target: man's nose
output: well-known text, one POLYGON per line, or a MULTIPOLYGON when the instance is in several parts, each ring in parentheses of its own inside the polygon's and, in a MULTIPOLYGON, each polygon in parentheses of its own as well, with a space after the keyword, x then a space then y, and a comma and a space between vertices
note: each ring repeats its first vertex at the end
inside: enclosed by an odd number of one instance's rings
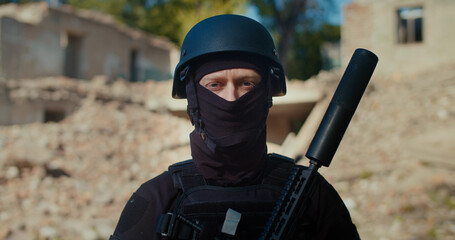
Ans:
POLYGON ((224 90, 225 92, 222 97, 226 100, 229 101, 233 101, 237 100, 240 96, 240 94, 239 89, 238 89, 232 84, 228 84, 224 90))

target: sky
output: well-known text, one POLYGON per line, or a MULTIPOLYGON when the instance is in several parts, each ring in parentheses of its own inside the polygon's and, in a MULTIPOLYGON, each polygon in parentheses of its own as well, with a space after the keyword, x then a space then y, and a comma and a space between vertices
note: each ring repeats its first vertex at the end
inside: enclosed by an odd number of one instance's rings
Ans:
POLYGON ((344 17, 343 10, 346 5, 352 2, 352 0, 333 0, 336 2, 338 10, 334 11, 334 14, 331 14, 328 19, 330 23, 331 23, 335 25, 341 25, 344 21, 344 17))
MULTIPOLYGON (((344 19, 343 10, 346 5, 353 1, 354 0, 332 0, 336 3, 336 8, 332 10, 329 11, 331 12, 327 17, 327 21, 332 24, 335 25, 341 25, 344 21, 344 19)), ((258 13, 256 8, 253 6, 247 9, 246 15, 260 22, 260 17, 258 13)), ((321 1, 326 1, 324 0, 318 0, 321 1)))

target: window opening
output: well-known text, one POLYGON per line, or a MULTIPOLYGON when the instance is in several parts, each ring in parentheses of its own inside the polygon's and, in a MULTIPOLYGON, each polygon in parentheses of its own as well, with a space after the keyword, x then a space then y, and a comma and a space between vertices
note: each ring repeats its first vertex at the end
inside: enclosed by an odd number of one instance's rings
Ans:
POLYGON ((130 81, 132 82, 136 82, 138 81, 137 76, 137 57, 138 53, 137 50, 132 49, 130 53, 130 81))
POLYGON ((65 117, 65 111, 61 110, 49 109, 45 109, 44 116, 44 121, 45 123, 52 122, 58 122, 62 121, 65 117))
POLYGON ((80 77, 79 74, 80 56, 82 41, 82 37, 77 35, 72 34, 68 34, 67 37, 67 44, 65 52, 65 54, 64 75, 71 78, 76 78, 80 77))
POLYGON ((408 7, 404 7, 397 10, 398 18, 398 30, 397 28, 398 36, 398 43, 408 43, 423 42, 423 7, 414 7, 412 8, 408 7))

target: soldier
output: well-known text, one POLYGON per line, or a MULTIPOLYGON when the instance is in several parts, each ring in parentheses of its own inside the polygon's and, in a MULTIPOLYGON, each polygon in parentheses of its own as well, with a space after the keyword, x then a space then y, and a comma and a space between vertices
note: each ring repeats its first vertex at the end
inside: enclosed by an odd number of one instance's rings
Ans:
MULTIPOLYGON (((272 105, 272 97, 285 95, 286 91, 284 71, 277 57, 277 52, 269 32, 259 23, 246 17, 235 15, 221 15, 206 19, 195 25, 187 34, 182 46, 180 61, 175 70, 172 94, 173 98, 186 98, 188 102, 188 114, 195 129, 190 135, 192 159, 172 165, 169 170, 143 184, 131 197, 123 211, 111 240, 144 239, 258 239, 278 199, 292 169, 295 165, 293 160, 276 154, 268 154, 266 142, 266 122, 269 110, 272 105)), ((317 175, 307 210, 298 227, 294 239, 359 239, 358 233, 347 209, 336 191, 321 175, 317 175)))

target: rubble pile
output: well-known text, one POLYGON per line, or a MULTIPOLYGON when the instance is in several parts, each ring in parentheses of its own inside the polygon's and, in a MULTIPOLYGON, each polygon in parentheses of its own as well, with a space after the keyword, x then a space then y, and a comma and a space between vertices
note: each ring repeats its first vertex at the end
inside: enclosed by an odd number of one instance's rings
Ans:
POLYGON ((455 234, 455 107, 455 67, 451 65, 417 76, 401 76, 397 75, 387 79, 373 78, 367 91, 358 108, 330 167, 321 171, 338 190, 349 208, 363 239, 452 239, 455 234))
MULTIPOLYGON (((51 78, 39 81, 8 82, 10 98, 52 97, 57 91, 60 96, 73 96, 79 107, 74 113, 59 123, 38 123, 0 127, 0 239, 14 240, 49 239, 82 239, 87 240, 106 239, 113 231, 121 211, 131 194, 144 182, 162 172, 169 164, 190 158, 188 136, 192 127, 188 120, 171 116, 162 106, 170 92, 170 84, 153 82, 133 84, 121 81, 109 83, 101 78, 90 81, 57 80, 51 78)), ((451 239, 455 234, 455 165, 452 160, 455 155, 455 72, 452 65, 434 72, 412 77, 395 76, 389 79, 373 78, 330 167, 320 169, 322 173, 337 189, 348 207, 363 239, 451 239)), ((321 84, 331 96, 339 78, 339 72, 333 76, 326 73, 320 79, 309 80, 308 84, 321 84)))
POLYGON ((0 81, 0 88, 5 89, 10 100, 43 100, 58 101, 67 100, 75 103, 79 103, 86 98, 91 98, 96 100, 107 101, 115 100, 128 103, 134 103, 142 105, 146 105, 149 100, 152 102, 158 99, 170 96, 170 86, 167 81, 158 82, 152 81, 141 83, 131 84, 122 79, 111 82, 104 76, 100 75, 90 80, 77 80, 64 77, 51 77, 36 79, 4 80, 0 81))
MULTIPOLYGON (((0 226, 0 239, 107 239, 114 227, 122 209, 130 195, 144 182, 162 172, 172 163, 190 158, 188 134, 191 130, 191 125, 187 120, 175 117, 163 112, 157 113, 150 112, 140 104, 136 104, 118 96, 120 100, 113 98, 111 89, 115 89, 115 84, 106 90, 86 87, 86 82, 68 82, 64 80, 61 84, 73 93, 75 89, 83 89, 79 96, 91 91, 105 92, 104 96, 95 94, 93 98, 87 97, 82 99, 80 109, 60 123, 39 123, 0 127, 0 226)), ((146 89, 147 84, 134 84, 128 88, 146 89)), ((40 89, 46 89, 47 79, 40 83, 40 89)), ((146 98, 145 94, 136 94, 140 97, 146 98)), ((52 87, 58 88, 56 80, 52 87)), ((24 91, 17 87, 16 91, 24 91)))

